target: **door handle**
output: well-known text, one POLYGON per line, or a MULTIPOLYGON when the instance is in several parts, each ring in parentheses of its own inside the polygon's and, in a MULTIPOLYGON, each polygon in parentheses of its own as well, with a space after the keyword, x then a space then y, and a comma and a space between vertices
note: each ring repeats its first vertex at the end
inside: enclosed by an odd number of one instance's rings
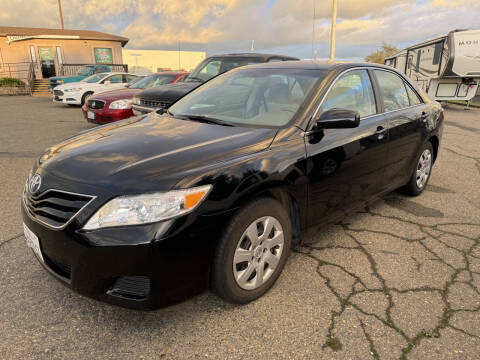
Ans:
POLYGON ((387 132, 387 129, 382 126, 378 126, 376 130, 375 135, 377 135, 377 139, 380 140, 384 139, 385 136, 387 132))

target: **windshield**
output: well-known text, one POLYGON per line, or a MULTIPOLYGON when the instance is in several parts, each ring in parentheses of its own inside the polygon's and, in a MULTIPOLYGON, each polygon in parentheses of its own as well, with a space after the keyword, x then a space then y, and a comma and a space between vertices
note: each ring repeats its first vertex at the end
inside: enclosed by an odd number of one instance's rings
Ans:
POLYGON ((130 86, 130 88, 135 89, 145 89, 153 87, 171 83, 176 77, 178 75, 174 74, 163 74, 159 75, 157 74, 153 74, 142 79, 134 84, 130 86))
POLYGON ((264 62, 258 58, 251 58, 247 59, 243 58, 232 59, 228 58, 227 59, 217 58, 210 58, 205 60, 201 63, 194 69, 189 77, 184 81, 186 82, 199 81, 204 82, 218 75, 235 68, 242 66, 264 62))
POLYGON ((318 79, 323 78, 324 71, 318 70, 290 69, 278 69, 258 68, 256 69, 246 69, 224 74, 199 87, 179 100, 169 108, 171 114, 180 118, 200 119, 200 117, 216 120, 233 125, 244 126, 254 125, 272 127, 279 127, 287 124, 293 118, 318 79))
POLYGON ((108 74, 101 73, 99 74, 95 74, 82 80, 84 82, 91 83, 95 83, 101 80, 107 76, 108 74))
POLYGON ((85 66, 83 67, 78 71, 77 75, 82 76, 86 76, 90 74, 91 72, 91 67, 89 66, 85 66))

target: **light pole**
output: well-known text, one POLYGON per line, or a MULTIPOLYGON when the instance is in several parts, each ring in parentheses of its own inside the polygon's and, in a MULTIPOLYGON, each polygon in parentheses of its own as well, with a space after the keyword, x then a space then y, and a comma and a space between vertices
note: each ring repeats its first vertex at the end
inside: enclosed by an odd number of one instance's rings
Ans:
POLYGON ((61 4, 61 0, 58 0, 59 16, 60 14, 61 27, 63 31, 64 28, 64 24, 62 10, 61 4))
POLYGON ((335 58, 335 47, 336 27, 337 5, 337 0, 333 0, 332 17, 331 34, 330 53, 330 61, 333 61, 335 58))

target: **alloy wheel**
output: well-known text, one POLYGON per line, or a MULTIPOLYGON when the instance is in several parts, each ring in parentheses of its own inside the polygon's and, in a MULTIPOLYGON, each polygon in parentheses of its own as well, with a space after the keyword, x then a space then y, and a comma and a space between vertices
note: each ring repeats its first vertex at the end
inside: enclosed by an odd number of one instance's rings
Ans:
POLYGON ((418 188, 421 189, 426 185, 431 170, 432 162, 432 154, 429 149, 425 149, 419 159, 416 170, 416 183, 418 188))
POLYGON ((275 218, 271 216, 266 216, 258 219, 251 223, 244 232, 237 244, 233 259, 233 270, 235 281, 242 289, 251 290, 257 289, 267 281, 274 273, 280 260, 284 246, 284 234, 283 229, 279 221, 275 218))

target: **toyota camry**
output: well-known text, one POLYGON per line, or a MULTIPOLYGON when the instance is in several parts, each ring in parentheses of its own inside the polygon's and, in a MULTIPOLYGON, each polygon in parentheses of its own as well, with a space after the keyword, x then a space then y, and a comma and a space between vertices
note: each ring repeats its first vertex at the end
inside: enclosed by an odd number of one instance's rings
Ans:
POLYGON ((46 150, 35 164, 26 182, 22 198, 24 229, 27 244, 48 272, 78 293, 118 305, 136 308, 154 308, 180 301, 209 287, 224 300, 245 304, 260 297, 275 283, 285 265, 292 246, 301 242, 308 227, 318 229, 349 214, 395 189, 401 189, 405 194, 418 195, 425 189, 438 154, 444 116, 441 106, 427 97, 404 76, 394 69, 380 65, 293 61, 248 66, 230 71, 207 82, 176 102, 165 112, 132 118, 81 133, 46 150))

